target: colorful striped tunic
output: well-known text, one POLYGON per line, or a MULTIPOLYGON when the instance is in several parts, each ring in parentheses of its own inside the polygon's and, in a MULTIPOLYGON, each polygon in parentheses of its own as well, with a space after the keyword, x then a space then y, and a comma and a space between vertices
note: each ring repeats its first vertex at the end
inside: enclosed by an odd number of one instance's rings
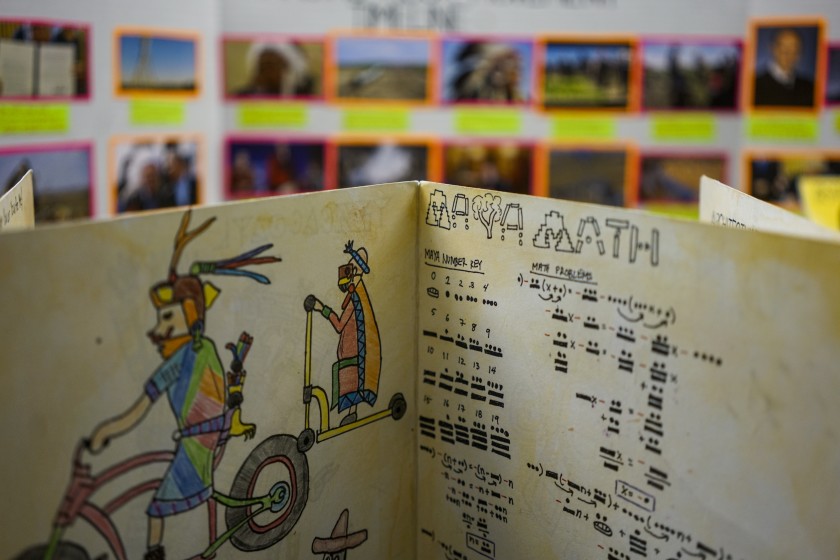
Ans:
MULTIPOLYGON (((146 383, 145 392, 154 403, 165 391, 180 431, 186 434, 188 428, 213 419, 223 418, 225 410, 225 393, 224 370, 213 342, 203 337, 196 343, 189 341, 180 348, 155 371, 146 383)), ((147 511, 148 515, 158 517, 173 515, 193 508, 210 498, 213 490, 213 467, 215 451, 220 437, 220 430, 212 430, 204 433, 182 437, 178 443, 174 457, 147 511)))

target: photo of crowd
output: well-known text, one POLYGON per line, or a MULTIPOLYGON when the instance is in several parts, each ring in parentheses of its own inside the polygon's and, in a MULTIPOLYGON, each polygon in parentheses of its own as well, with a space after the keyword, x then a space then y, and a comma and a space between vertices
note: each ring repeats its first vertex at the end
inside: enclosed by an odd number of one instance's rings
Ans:
POLYGON ((116 164, 114 189, 116 212, 132 212, 195 204, 201 201, 200 184, 197 172, 199 153, 199 146, 197 140, 178 137, 156 138, 141 138, 112 140, 113 160, 116 164))
POLYGON ((227 173, 225 190, 233 198, 298 193, 325 189, 324 173, 326 148, 324 142, 280 139, 261 139, 229 138, 226 147, 226 165, 227 173))
POLYGON ((447 183, 521 194, 530 194, 533 171, 533 146, 510 142, 487 143, 483 142, 472 142, 470 143, 445 145, 443 151, 444 164, 443 169, 443 181, 447 183))

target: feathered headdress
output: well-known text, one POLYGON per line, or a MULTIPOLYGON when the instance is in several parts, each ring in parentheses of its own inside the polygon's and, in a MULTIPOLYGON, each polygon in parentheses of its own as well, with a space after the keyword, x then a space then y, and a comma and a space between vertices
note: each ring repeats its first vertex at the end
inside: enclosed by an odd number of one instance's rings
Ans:
POLYGON ((263 284, 270 284, 270 279, 264 275, 248 270, 242 270, 245 266, 265 264, 282 261, 278 256, 257 256, 271 248, 274 244, 265 244, 235 257, 216 261, 197 261, 192 264, 187 275, 179 275, 177 271, 178 263, 186 245, 209 228, 217 218, 211 217, 190 232, 188 229, 192 210, 188 210, 183 216, 175 238, 174 250, 170 262, 167 280, 156 284, 151 291, 151 298, 156 307, 191 299, 195 302, 194 317, 188 317, 191 326, 196 320, 203 321, 205 310, 211 306, 220 292, 211 282, 200 280, 200 275, 244 276, 263 284))

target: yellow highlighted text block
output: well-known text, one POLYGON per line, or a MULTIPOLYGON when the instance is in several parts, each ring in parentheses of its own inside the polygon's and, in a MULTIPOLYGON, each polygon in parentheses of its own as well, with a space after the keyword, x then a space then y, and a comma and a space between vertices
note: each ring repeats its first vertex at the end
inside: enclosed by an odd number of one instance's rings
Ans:
POLYGON ((130 105, 130 121, 132 125, 182 125, 185 121, 185 103, 181 101, 155 100, 146 100, 138 99, 132 101, 130 105))
POLYGON ((717 123, 713 115, 699 114, 701 115, 656 115, 652 117, 651 126, 651 135, 655 141, 680 141, 710 143, 715 141, 717 136, 717 123))
POLYGON ((409 130, 410 124, 410 115, 408 110, 397 108, 385 108, 381 109, 373 108, 347 109, 343 112, 342 124, 343 130, 350 132, 404 132, 409 130))
POLYGON ((552 128, 552 136, 556 139, 583 139, 610 140, 616 138, 616 123, 615 119, 611 117, 591 116, 562 116, 553 119, 552 128))
POLYGON ((520 110, 510 109, 487 108, 477 109, 472 108, 462 109, 455 110, 454 119, 454 128, 457 133, 464 134, 509 135, 520 133, 522 126, 522 114, 520 110))
POLYGON ((792 115, 775 115, 761 116, 755 115, 748 118, 748 136, 755 140, 781 140, 816 141, 819 136, 819 125, 816 117, 792 115))
POLYGON ((299 128, 306 126, 308 119, 308 114, 306 106, 302 104, 284 103, 261 103, 244 103, 239 105, 238 121, 242 128, 264 128, 268 127, 299 128))
POLYGON ((27 105, 23 104, 0 104, 0 134, 52 133, 63 133, 68 131, 70 127, 70 107, 66 104, 27 105))

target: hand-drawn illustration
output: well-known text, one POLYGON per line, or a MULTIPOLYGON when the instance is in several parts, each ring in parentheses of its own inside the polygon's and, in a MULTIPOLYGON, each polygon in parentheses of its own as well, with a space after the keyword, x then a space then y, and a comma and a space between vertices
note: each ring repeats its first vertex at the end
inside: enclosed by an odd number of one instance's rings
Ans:
POLYGON ((446 196, 441 189, 436 189, 430 196, 429 203, 426 214, 426 224, 448 230, 451 229, 451 218, 446 196))
POLYGON ((344 509, 341 513, 332 531, 330 537, 326 538, 315 537, 312 542, 312 553, 317 554, 324 553, 323 560, 345 560, 349 549, 355 548, 364 543, 367 539, 368 534, 366 529, 361 530, 348 533, 349 521, 349 510, 344 509))
POLYGON ((348 241, 343 252, 351 256, 348 262, 338 267, 338 288, 346 295, 342 303, 340 315, 313 295, 308 295, 304 302, 304 308, 307 313, 304 382, 305 428, 298 439, 298 447, 303 453, 316 442, 316 433, 309 426, 309 414, 312 397, 317 401, 320 409, 320 427, 317 437, 319 442, 389 416, 399 419, 405 414, 406 403, 402 394, 396 393, 385 410, 358 419, 357 408, 362 402, 374 407, 377 399, 382 358, 378 326, 362 275, 370 273, 367 250, 363 247, 355 249, 352 241, 348 241), (336 354, 337 358, 332 367, 332 393, 329 399, 325 390, 311 382, 311 360, 312 318, 313 311, 320 314, 329 321, 339 338, 336 354), (335 408, 340 412, 348 411, 337 427, 330 427, 329 412, 335 408))
POLYGON ((234 356, 226 376, 213 340, 205 335, 206 315, 220 291, 202 275, 243 276, 267 285, 270 278, 242 267, 280 262, 280 257, 259 255, 273 246, 269 243, 227 260, 194 262, 187 274, 178 274, 177 266, 185 247, 214 223, 214 216, 189 232, 190 211, 184 214, 177 233, 167 279, 153 286, 149 295, 157 312, 157 324, 148 334, 164 361, 147 381, 142 396, 124 412, 97 425, 90 439, 81 441, 76 447, 70 484, 57 513, 48 543, 25 550, 18 558, 88 558, 81 546, 61 539, 78 517, 87 521, 102 535, 116 558, 123 560, 128 555, 112 516, 120 508, 146 492, 155 491, 149 507, 147 559, 164 559, 163 534, 165 517, 180 514, 207 502, 209 519, 209 545, 199 557, 212 557, 220 546, 229 540, 240 550, 258 550, 275 544, 291 530, 302 512, 308 493, 308 465, 293 436, 277 435, 267 438, 252 451, 237 473, 228 496, 214 489, 213 473, 224 455, 225 445, 231 437, 243 436, 246 440, 255 436, 256 426, 242 422, 243 389, 246 373, 243 365, 254 339, 243 331, 237 343, 225 346, 234 356), (175 450, 144 452, 94 474, 82 455, 86 452, 98 454, 108 446, 110 440, 135 429, 164 391, 176 416, 175 450), (164 477, 135 485, 100 507, 89 498, 107 483, 150 463, 168 463, 164 477), (217 537, 216 504, 226 505, 227 530, 217 537), (277 468, 264 469, 277 462, 284 472, 277 480, 257 480, 276 475, 277 468), (269 489, 265 495, 255 495, 258 489, 269 489))
POLYGON ((477 195, 472 200, 472 209, 474 217, 484 225, 487 235, 487 239, 492 239, 493 224, 501 221, 502 208, 501 207, 501 197, 486 192, 484 195, 477 195))

